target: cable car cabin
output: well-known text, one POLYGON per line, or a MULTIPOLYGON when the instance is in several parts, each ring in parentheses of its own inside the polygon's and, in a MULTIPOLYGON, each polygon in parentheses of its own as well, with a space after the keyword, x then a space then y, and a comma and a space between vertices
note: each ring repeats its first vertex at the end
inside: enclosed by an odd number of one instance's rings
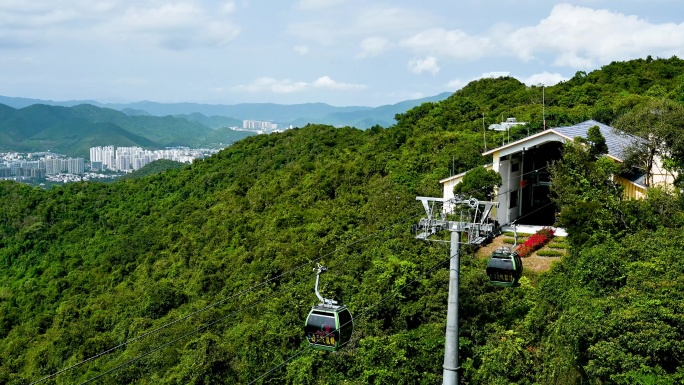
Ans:
POLYGON ((311 309, 306 321, 305 329, 305 333, 310 344, 316 349, 332 351, 336 351, 349 342, 353 332, 353 319, 349 310, 344 306, 327 305, 319 304, 311 309))
POLYGON ((489 277, 492 284, 494 285, 510 287, 516 285, 521 277, 522 276, 523 268, 521 257, 514 251, 506 247, 500 247, 493 252, 487 264, 486 272, 489 277))

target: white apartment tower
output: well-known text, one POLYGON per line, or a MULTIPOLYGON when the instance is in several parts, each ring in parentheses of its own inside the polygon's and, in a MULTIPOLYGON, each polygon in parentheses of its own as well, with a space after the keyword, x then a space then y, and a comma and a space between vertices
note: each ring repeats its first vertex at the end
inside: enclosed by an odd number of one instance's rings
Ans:
POLYGON ((243 120, 243 129, 256 130, 273 130, 277 129, 278 125, 268 121, 243 120))

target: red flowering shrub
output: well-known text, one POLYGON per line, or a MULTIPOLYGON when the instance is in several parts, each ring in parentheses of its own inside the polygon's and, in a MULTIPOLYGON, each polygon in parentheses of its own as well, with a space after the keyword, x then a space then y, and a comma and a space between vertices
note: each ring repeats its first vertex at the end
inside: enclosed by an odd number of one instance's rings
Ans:
POLYGON ((539 249, 548 243, 552 239, 554 235, 554 231, 549 227, 544 227, 536 233, 529 237, 523 244, 518 247, 517 252, 520 257, 527 257, 533 252, 539 249))
POLYGON ((526 257, 534 251, 530 247, 525 245, 524 243, 517 248, 517 252, 520 257, 526 257))

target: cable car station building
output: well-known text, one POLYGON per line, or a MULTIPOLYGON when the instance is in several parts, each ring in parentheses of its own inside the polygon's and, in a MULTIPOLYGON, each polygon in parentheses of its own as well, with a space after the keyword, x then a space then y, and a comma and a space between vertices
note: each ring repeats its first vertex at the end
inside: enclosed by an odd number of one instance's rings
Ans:
MULTIPOLYGON (((609 126, 593 120, 589 120, 575 125, 548 129, 519 140, 485 152, 481 155, 493 157, 492 164, 484 166, 499 173, 503 182, 494 199, 500 205, 491 215, 502 225, 507 225, 522 216, 521 224, 550 226, 554 223, 556 208, 550 199, 550 177, 547 166, 554 161, 561 159, 563 143, 571 141, 576 137, 586 138, 589 127, 598 126, 608 145, 608 156, 618 162, 623 162, 625 151, 638 138, 621 132, 609 126)), ((623 186, 627 199, 639 199, 645 197, 647 189, 643 175, 615 175, 614 180, 623 186)), ((454 198, 453 189, 462 179, 465 172, 439 181, 444 187, 443 198, 454 198)), ((672 183, 674 177, 656 165, 653 170, 653 184, 672 183)))

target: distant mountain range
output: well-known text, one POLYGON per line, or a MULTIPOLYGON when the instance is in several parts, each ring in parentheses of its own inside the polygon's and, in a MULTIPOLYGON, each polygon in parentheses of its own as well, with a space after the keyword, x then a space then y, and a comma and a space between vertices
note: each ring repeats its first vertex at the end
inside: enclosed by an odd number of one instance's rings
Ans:
POLYGON ((72 156, 87 156, 89 147, 106 145, 125 146, 139 146, 152 149, 173 146, 206 147, 222 147, 255 133, 229 129, 233 126, 242 127, 242 120, 266 120, 278 123, 280 127, 302 127, 309 123, 328 124, 338 126, 349 126, 364 129, 377 125, 388 127, 394 124, 394 116, 426 102, 445 100, 451 93, 443 93, 436 96, 377 107, 336 107, 321 103, 286 105, 263 103, 228 105, 216 105, 185 103, 165 104, 145 101, 125 104, 105 104, 90 100, 57 102, 52 101, 0 96, 0 151, 38 152, 51 151, 72 156))
POLYGON ((67 107, 36 104, 17 109, 0 103, 0 151, 36 152, 43 151, 51 151, 72 156, 87 157, 90 147, 107 145, 124 146, 138 146, 150 149, 157 149, 172 146, 207 147, 224 147, 233 142, 254 134, 225 128, 214 129, 195 120, 205 120, 210 123, 212 118, 193 116, 194 120, 186 117, 140 115, 130 116, 120 111, 86 104, 67 107))
POLYGON ((68 107, 86 104, 120 111, 130 116, 180 116, 188 120, 213 128, 228 126, 241 126, 243 120, 254 120, 271 121, 285 127, 293 126, 300 127, 310 123, 329 124, 337 126, 349 126, 364 129, 377 125, 388 127, 395 123, 394 116, 426 102, 435 102, 443 100, 450 96, 450 91, 430 97, 400 102, 395 104, 376 107, 351 106, 345 107, 337 107, 322 103, 313 103, 286 105, 267 103, 248 103, 229 105, 186 103, 161 103, 146 101, 122 104, 118 103, 102 103, 90 100, 56 101, 0 96, 0 103, 15 108, 22 108, 37 104, 68 107))

